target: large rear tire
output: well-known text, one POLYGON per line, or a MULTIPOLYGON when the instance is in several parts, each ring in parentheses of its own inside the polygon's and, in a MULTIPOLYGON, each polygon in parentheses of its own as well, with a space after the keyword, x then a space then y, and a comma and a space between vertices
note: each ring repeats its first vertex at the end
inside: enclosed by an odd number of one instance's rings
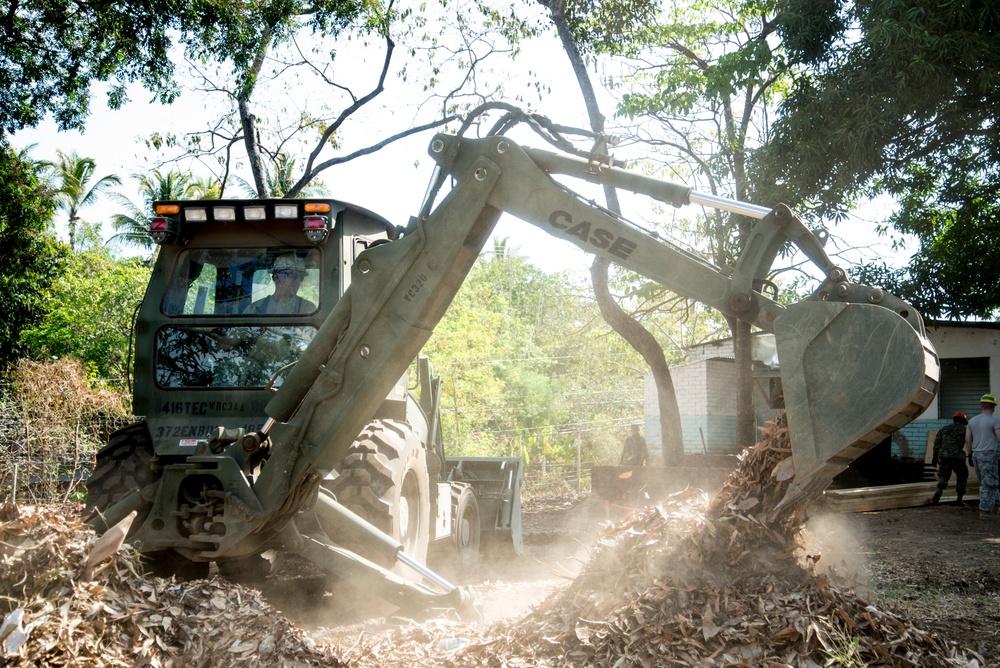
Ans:
POLYGON ((155 453, 146 421, 142 420, 112 433, 108 445, 97 452, 94 472, 90 475, 86 483, 87 492, 86 505, 88 517, 99 511, 106 511, 125 497, 130 492, 155 482, 160 476, 151 466, 155 453))
MULTIPOLYGON (((402 544, 406 555, 421 563, 426 561, 430 530, 430 490, 425 450, 411 427, 405 423, 388 420, 375 420, 367 426, 344 456, 339 467, 339 475, 327 486, 341 504, 402 544)), ((366 552, 363 546, 348 546, 362 553, 366 552)), ((338 537, 330 536, 336 542, 338 537)))

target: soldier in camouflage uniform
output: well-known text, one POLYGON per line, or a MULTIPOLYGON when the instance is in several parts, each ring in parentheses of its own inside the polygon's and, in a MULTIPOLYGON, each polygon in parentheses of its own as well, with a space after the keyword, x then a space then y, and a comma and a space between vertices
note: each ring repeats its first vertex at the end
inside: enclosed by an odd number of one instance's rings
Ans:
POLYGON ((956 491, 957 499, 954 505, 962 506, 968 478, 968 471, 964 449, 966 428, 968 421, 964 413, 958 411, 953 417, 953 422, 939 430, 934 440, 932 466, 937 466, 937 488, 932 499, 932 504, 938 504, 943 493, 947 486, 953 470, 956 476, 956 491))

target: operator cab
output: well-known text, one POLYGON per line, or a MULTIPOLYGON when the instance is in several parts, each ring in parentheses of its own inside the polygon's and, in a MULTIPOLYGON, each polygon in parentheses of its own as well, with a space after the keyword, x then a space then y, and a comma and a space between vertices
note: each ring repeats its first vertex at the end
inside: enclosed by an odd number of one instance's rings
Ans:
POLYGON ((268 387, 273 380, 279 385, 282 370, 299 358, 316 333, 316 326, 304 323, 317 312, 320 301, 321 251, 317 248, 202 248, 182 251, 178 256, 162 302, 163 315, 181 319, 179 325, 161 327, 156 334, 156 385, 163 387, 268 387), (220 316, 220 320, 242 324, 192 328, 183 324, 184 317, 220 316), (274 317, 275 324, 259 326, 249 324, 263 317, 274 317))
POLYGON ((336 200, 215 200, 155 202, 149 231, 158 245, 153 274, 136 321, 135 414, 147 417, 157 453, 184 453, 223 421, 235 428, 258 429, 265 416, 264 407, 290 367, 302 354, 350 282, 350 266, 358 253, 375 241, 396 237, 396 230, 388 221, 366 210, 336 200))

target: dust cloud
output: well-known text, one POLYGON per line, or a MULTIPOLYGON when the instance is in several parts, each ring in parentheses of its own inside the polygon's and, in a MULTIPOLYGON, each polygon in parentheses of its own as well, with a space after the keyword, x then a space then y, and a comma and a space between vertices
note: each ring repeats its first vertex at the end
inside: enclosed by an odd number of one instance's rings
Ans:
POLYGON ((864 536, 861 527, 847 515, 828 513, 819 513, 807 519, 801 535, 801 551, 800 558, 804 565, 810 565, 818 575, 827 577, 842 587, 854 589, 857 594, 864 597, 870 596, 871 582, 867 571, 868 555, 864 546, 864 536))
POLYGON ((528 508, 525 518, 523 555, 515 558, 510 554, 483 554, 471 587, 485 622, 490 623, 505 619, 522 617, 546 600, 553 591, 574 581, 586 563, 590 561, 596 536, 609 524, 603 504, 589 500, 534 499, 533 504, 542 506, 528 508))
MULTIPOLYGON (((604 504, 583 498, 529 499, 524 515, 523 554, 515 556, 508 540, 495 543, 483 542, 478 565, 472 573, 458 574, 447 567, 447 561, 432 550, 427 565, 452 583, 469 589, 480 617, 477 621, 486 624, 524 616, 548 598, 553 591, 572 582, 591 558, 595 537, 609 525, 604 504)), ((296 557, 286 557, 268 578, 263 589, 264 597, 298 626, 325 639, 340 639, 381 630, 404 623, 406 618, 393 606, 381 601, 370 592, 333 576, 307 561, 296 557)))

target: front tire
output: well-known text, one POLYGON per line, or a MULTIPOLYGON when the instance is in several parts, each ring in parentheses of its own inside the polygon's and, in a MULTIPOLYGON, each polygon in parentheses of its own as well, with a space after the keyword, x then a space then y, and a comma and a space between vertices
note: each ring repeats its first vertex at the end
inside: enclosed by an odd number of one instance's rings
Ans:
MULTIPOLYGON (((430 490, 425 451, 419 439, 410 426, 405 423, 388 420, 375 420, 366 427, 341 460, 338 477, 327 486, 341 504, 402 544, 405 554, 418 562, 425 564, 430 534, 430 490)), ((352 546, 356 551, 365 552, 364 546, 352 546)))
POLYGON ((479 557, 481 525, 478 504, 474 491, 470 486, 452 490, 454 519, 455 523, 453 539, 455 568, 464 577, 472 576, 477 566, 479 557))
MULTIPOLYGON (((97 453, 94 471, 87 480, 86 512, 89 518, 109 509, 134 490, 139 490, 158 481, 161 476, 161 470, 154 467, 155 451, 146 421, 142 420, 115 431, 111 436, 108 444, 97 453)), ((166 578, 173 575, 182 580, 190 580, 208 577, 209 563, 193 562, 171 549, 167 549, 143 554, 144 568, 153 575, 166 578)), ((133 530, 141 526, 148 512, 146 505, 132 524, 133 530)))

